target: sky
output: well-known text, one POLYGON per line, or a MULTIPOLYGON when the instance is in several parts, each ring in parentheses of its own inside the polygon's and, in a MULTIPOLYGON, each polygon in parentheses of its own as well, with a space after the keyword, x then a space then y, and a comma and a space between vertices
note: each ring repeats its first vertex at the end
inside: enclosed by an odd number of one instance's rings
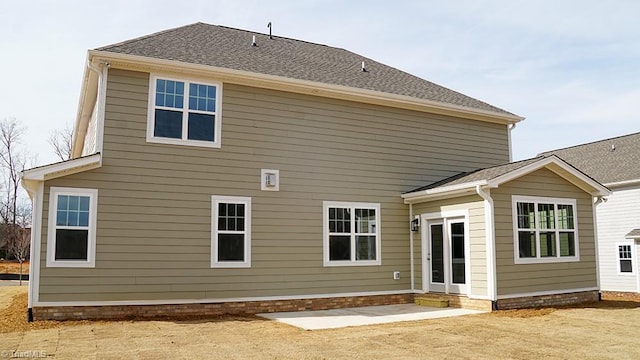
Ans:
POLYGON ((266 33, 268 21, 273 23, 273 34, 347 49, 486 102, 526 118, 512 132, 513 160, 529 158, 541 152, 640 131, 640 1, 547 0, 527 1, 512 0, 402 1, 325 1, 176 0, 47 1, 0 1, 0 119, 15 118, 27 129, 22 143, 31 154, 37 154, 37 164, 51 163, 57 160, 47 140, 51 132, 75 122, 87 50, 197 21, 266 33))

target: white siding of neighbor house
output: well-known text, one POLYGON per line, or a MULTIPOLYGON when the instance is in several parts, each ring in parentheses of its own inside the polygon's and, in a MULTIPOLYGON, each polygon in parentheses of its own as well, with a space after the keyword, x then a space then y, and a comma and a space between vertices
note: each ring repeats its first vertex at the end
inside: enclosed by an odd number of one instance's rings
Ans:
POLYGON ((626 239, 625 235, 634 229, 640 228, 640 187, 632 188, 613 189, 612 193, 605 202, 596 206, 600 276, 600 282, 601 290, 610 291, 636 292, 640 291, 638 281, 638 270, 640 246, 637 241, 626 239), (635 245, 635 258, 633 264, 633 273, 619 273, 618 254, 618 245, 627 242, 635 245))

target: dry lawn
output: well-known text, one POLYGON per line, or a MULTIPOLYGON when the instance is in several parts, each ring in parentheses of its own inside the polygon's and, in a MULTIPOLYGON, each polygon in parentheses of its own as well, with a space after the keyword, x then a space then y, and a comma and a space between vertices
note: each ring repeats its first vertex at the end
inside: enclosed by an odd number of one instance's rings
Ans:
MULTIPOLYGON (((6 273, 19 274, 20 272, 20 265, 17 261, 12 261, 0 260, 0 274, 8 274, 6 273)), ((28 274, 29 272, 29 261, 25 261, 22 265, 22 273, 24 274, 28 274)))
MULTIPOLYGON (((112 359, 193 359, 206 358, 241 359, 256 358, 279 359, 317 359, 350 358, 359 359, 385 358, 398 359, 409 358, 502 359, 509 358, 520 359, 565 358, 588 359, 640 359, 640 348, 637 344, 640 320, 640 303, 628 302, 604 302, 581 308, 506 311, 461 317, 317 331, 305 331, 284 324, 252 317, 228 317, 195 321, 165 320, 161 321, 67 322, 36 322, 33 326, 24 322, 25 306, 24 287, 11 303, 0 312, 0 319, 8 318, 11 324, 3 323, 0 338, 0 356, 21 355, 44 355, 55 358, 112 359)), ((0 299, 15 295, 16 290, 7 290, 0 287, 0 299)))

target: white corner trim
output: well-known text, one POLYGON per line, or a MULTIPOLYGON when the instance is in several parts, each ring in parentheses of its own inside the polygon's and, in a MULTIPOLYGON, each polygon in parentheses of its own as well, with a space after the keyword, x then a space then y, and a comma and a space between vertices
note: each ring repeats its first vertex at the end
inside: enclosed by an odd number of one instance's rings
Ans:
POLYGON ((508 299, 524 297, 543 296, 550 295, 565 294, 581 292, 593 291, 597 291, 600 289, 597 287, 590 287, 588 288, 567 289, 559 290, 543 291, 537 292, 523 293, 503 295, 498 295, 497 299, 508 299))
POLYGON ((81 268, 95 268, 96 245, 98 193, 97 189, 59 187, 52 187, 50 188, 47 235, 47 246, 46 267, 81 268), (89 211, 89 217, 87 233, 87 260, 55 260, 56 231, 57 195, 89 196, 90 200, 89 211))
POLYGON ((218 298, 186 299, 145 300, 115 301, 79 301, 57 302, 37 302, 33 305, 39 307, 68 306, 107 306, 130 305, 167 305, 190 304, 224 303, 235 302, 275 301, 294 300, 349 297, 372 296, 410 294, 415 293, 411 290, 391 290, 387 291, 360 292, 344 293, 319 294, 303 295, 274 296, 256 297, 218 298))
POLYGON ((212 206, 211 211, 211 268, 251 268, 251 255, 252 251, 251 246, 252 210, 251 205, 252 197, 226 196, 211 195, 211 202, 212 206), (218 203, 242 204, 245 206, 244 243, 244 261, 218 261, 218 227, 218 203))

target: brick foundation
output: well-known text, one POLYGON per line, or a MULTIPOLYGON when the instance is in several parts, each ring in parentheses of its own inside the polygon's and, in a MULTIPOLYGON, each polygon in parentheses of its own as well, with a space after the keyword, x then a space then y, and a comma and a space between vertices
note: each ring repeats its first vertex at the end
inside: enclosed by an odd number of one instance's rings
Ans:
POLYGON ((615 300, 628 301, 639 301, 640 303, 640 293, 634 292, 622 292, 606 291, 602 291, 601 293, 603 301, 604 300, 610 300, 617 301, 615 300))
POLYGON ((224 315, 250 315, 259 313, 303 311, 308 310, 321 310, 378 305, 403 304, 413 302, 414 294, 397 294, 391 295, 344 297, 288 300, 237 302, 163 305, 122 305, 100 306, 71 306, 33 307, 34 320, 78 320, 83 319, 106 320, 139 318, 148 319, 174 317, 185 318, 200 318, 224 315))
POLYGON ((508 309, 529 308, 553 306, 564 306, 597 301, 599 300, 599 292, 595 290, 591 291, 569 293, 524 297, 504 299, 497 300, 497 309, 502 310, 508 309))

